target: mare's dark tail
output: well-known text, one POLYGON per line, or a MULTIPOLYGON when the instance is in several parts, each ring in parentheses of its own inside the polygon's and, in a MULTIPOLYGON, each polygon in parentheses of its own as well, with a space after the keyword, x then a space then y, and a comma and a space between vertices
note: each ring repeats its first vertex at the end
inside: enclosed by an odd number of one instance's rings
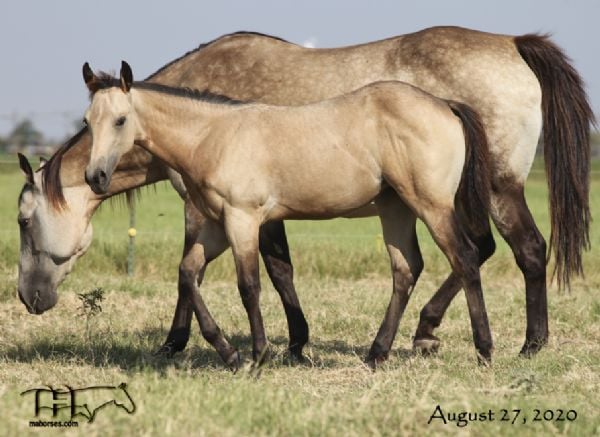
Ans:
POLYGON ((529 34, 514 38, 515 45, 521 56, 537 77, 542 91, 543 138, 545 166, 549 191, 551 228, 548 256, 555 250, 555 265, 553 273, 557 275, 559 287, 568 287, 573 274, 583 274, 582 251, 589 248, 589 227, 591 220, 589 205, 590 167, 590 126, 595 123, 593 112, 588 101, 581 78, 561 49, 549 40, 548 36, 529 34))

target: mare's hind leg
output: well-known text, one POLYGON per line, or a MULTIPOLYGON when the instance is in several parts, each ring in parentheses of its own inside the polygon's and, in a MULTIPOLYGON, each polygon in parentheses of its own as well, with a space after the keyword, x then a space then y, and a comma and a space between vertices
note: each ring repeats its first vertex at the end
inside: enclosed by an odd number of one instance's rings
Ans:
POLYGON ((373 368, 380 362, 387 358, 397 332, 399 323, 415 284, 423 268, 423 262, 419 248, 415 230, 416 216, 400 199, 391 189, 380 195, 375 201, 380 215, 385 243, 390 257, 393 279, 393 289, 392 296, 383 321, 365 361, 373 368))
POLYGON ((470 240, 465 232, 461 229, 456 215, 451 208, 438 208, 425 211, 422 218, 437 244, 447 257, 456 276, 460 278, 466 295, 475 346, 480 360, 484 362, 490 362, 493 344, 482 291, 478 263, 479 257, 477 248, 470 240))
MULTIPOLYGON (((420 318, 413 342, 413 349, 423 354, 428 354, 437 352, 441 341, 433 334, 434 329, 440 325, 444 315, 451 302, 462 288, 462 284, 460 279, 455 273, 451 273, 435 294, 423 308, 420 313, 420 318)), ((488 223, 487 231, 481 236, 471 238, 477 247, 479 256, 479 267, 495 252, 495 244, 491 230, 488 223)))
POLYGON ((263 223, 259 231, 259 249, 269 276, 282 301, 288 324, 289 340, 289 350, 292 356, 299 360, 303 360, 302 351, 309 338, 309 329, 296 292, 293 281, 293 267, 291 261, 283 221, 263 223))
POLYGON ((514 254, 517 264, 524 275, 526 291, 526 315, 527 319, 526 338, 520 353, 526 356, 532 355, 539 351, 548 341, 548 321, 546 275, 546 244, 534 221, 526 203, 522 186, 513 186, 502 187, 502 191, 494 191, 492 199, 492 217, 500 233, 510 246, 514 254))

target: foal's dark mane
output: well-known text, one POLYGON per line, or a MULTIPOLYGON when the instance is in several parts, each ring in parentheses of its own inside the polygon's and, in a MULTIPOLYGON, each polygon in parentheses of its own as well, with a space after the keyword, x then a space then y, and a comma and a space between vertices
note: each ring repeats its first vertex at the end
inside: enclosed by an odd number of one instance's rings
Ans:
MULTIPOLYGON (((66 205, 60 179, 60 169, 63 157, 84 135, 87 131, 87 127, 84 127, 61 146, 42 168, 42 186, 49 203, 56 209, 63 209, 66 205)), ((146 87, 165 92, 169 89, 180 95, 185 94, 186 97, 196 98, 217 103, 227 103, 236 104, 241 102, 222 95, 214 94, 207 91, 190 90, 190 89, 170 87, 162 85, 144 82, 136 82, 136 87, 146 87)), ((242 31, 223 35, 206 43, 201 44, 195 49, 190 51, 168 63, 146 78, 147 81, 153 79, 159 74, 179 61, 224 38, 239 35, 255 35, 283 42, 287 41, 277 37, 255 32, 242 31)))
MULTIPOLYGON (((137 81, 132 84, 133 88, 167 94, 173 96, 180 97, 212 103, 220 104, 239 105, 249 103, 247 102, 231 98, 225 95, 211 92, 207 90, 199 90, 186 87, 176 87, 157 83, 142 81, 137 81)), ((94 91, 90 93, 91 95, 98 90, 116 87, 120 87, 120 80, 113 76, 107 73, 101 72, 94 82, 94 91)))

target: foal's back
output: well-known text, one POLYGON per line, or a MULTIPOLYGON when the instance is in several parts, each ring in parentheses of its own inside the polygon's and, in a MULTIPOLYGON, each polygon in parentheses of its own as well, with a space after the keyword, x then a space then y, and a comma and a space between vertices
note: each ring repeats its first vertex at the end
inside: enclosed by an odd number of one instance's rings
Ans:
POLYGON ((226 130, 231 133, 226 141, 218 142, 223 149, 217 169, 213 169, 211 185, 218 181, 235 180, 236 184, 230 192, 241 201, 248 201, 247 185, 253 187, 257 197, 250 202, 262 203, 275 198, 283 207, 282 211, 273 210, 273 216, 300 217, 334 216, 358 207, 372 200, 380 191, 383 184, 391 184, 409 196, 417 196, 416 188, 436 185, 443 195, 452 198, 458 184, 464 159, 464 141, 460 122, 449 108, 446 102, 405 83, 390 81, 374 83, 348 94, 318 103, 293 107, 254 105, 233 111, 221 120, 222 128, 215 127, 219 136, 226 130))

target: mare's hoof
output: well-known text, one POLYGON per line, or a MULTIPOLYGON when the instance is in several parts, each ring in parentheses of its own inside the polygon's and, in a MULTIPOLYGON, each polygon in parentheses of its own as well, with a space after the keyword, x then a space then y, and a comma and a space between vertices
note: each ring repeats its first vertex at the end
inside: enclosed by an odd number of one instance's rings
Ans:
POLYGON ((271 359, 271 349, 268 344, 263 348, 263 350, 259 352, 253 352, 253 355, 254 367, 257 368, 262 366, 271 359))
POLYGON ((521 350, 519 354, 523 357, 529 358, 533 356, 539 352, 547 343, 547 339, 538 339, 540 340, 532 341, 526 340, 526 341, 521 350))
POLYGON ((288 354, 291 361, 297 363, 304 363, 306 362, 306 358, 304 356, 302 352, 302 347, 294 346, 290 346, 288 349, 288 354))
POLYGON ((383 362, 387 361, 389 355, 385 354, 377 355, 373 354, 369 354, 365 360, 365 364, 373 371, 375 371, 383 362))
POLYGON ((159 348, 159 349, 154 352, 154 355, 157 356, 167 358, 173 358, 176 352, 183 350, 185 346, 181 347, 175 344, 175 343, 168 342, 164 344, 159 348))
POLYGON ((491 354, 492 356, 492 351, 490 348, 490 350, 483 352, 485 351, 479 351, 477 352, 478 364, 485 367, 491 367, 492 363, 492 359, 491 354))
POLYGON ((420 354, 424 356, 428 356, 436 354, 438 352, 441 342, 438 338, 432 335, 429 335, 426 337, 415 338, 413 341, 413 351, 420 354))

